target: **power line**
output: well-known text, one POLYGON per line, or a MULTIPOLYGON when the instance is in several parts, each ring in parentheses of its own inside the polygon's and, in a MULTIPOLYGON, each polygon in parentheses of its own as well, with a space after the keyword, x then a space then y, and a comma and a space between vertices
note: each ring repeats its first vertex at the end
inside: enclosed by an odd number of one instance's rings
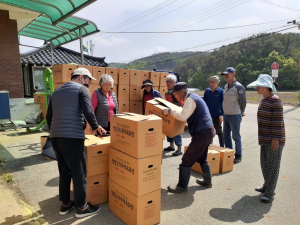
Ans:
MULTIPOLYGON (((287 30, 297 27, 298 26, 295 26, 291 27, 277 31, 270 33, 261 35, 250 39, 242 40, 238 42, 227 45, 226 47, 237 44, 249 41, 263 37, 271 35, 277 33, 287 30)), ((191 55, 182 56, 172 59, 162 61, 149 64, 147 64, 147 66, 151 65, 155 65, 161 63, 163 63, 176 60, 177 59, 189 57, 195 55, 202 53, 204 53, 202 52, 196 52, 198 53, 189 54, 191 55)), ((221 47, 216 47, 218 48, 215 48, 205 51, 204 52, 207 52, 219 49, 221 47)))
POLYGON ((122 13, 119 14, 111 18, 109 18, 109 19, 104 21, 99 24, 100 25, 117 17, 118 17, 123 14, 133 9, 138 7, 139 6, 151 0, 147 0, 141 3, 142 4, 137 5, 134 7, 122 12, 122 13))
MULTIPOLYGON (((132 48, 133 47, 143 44, 147 42, 152 41, 161 37, 164 36, 168 35, 169 34, 164 34, 164 35, 145 41, 145 39, 141 40, 142 42, 138 44, 136 44, 136 42, 132 44, 132 46, 125 48, 124 48, 120 50, 119 48, 115 50, 111 50, 109 53, 109 49, 107 53, 107 51, 101 52, 106 55, 107 55, 117 52, 132 48)), ((247 0, 249 1, 243 2, 240 4, 234 6, 230 8, 225 9, 223 8, 215 10, 216 13, 201 20, 199 22, 203 21, 216 15, 219 15, 221 13, 237 7, 250 1, 251 0, 247 0), (216 12, 217 11, 219 10, 224 10, 220 12, 216 12)), ((189 25, 184 24, 182 24, 186 26, 184 27, 187 27, 193 25, 194 23, 190 24, 187 24, 189 25)), ((203 17, 206 15, 202 16, 203 17)))
POLYGON ((258 0, 260 1, 267 4, 277 7, 282 8, 280 9, 285 9, 295 11, 300 11, 299 9, 295 9, 288 7, 280 5, 277 4, 266 0, 258 0))
MULTIPOLYGON (((250 34, 248 33, 237 36, 231 37, 230 37, 220 40, 219 40, 212 42, 199 45, 183 49, 179 50, 171 51, 174 52, 184 52, 193 49, 210 45, 223 42, 232 40, 236 39, 240 39, 245 38, 249 36, 253 36, 253 33, 250 34)), ((270 28, 269 30, 259 31, 257 32, 263 32, 265 33, 269 31, 274 30, 274 28, 270 28)), ((160 56, 166 54, 170 54, 170 52, 164 52, 157 55, 160 56)), ((126 61, 118 62, 116 63, 128 62, 128 63, 135 60, 128 60, 126 61)), ((153 55, 151 56, 145 57, 142 59, 146 59, 150 57, 153 57, 153 55)), ((286 25, 282 27, 289 27, 292 25, 286 25)), ((277 25, 276 28, 278 28, 277 25)))
POLYGON ((181 33, 196 32, 209 31, 220 30, 229 29, 245 27, 252 26, 267 24, 274 23, 278 22, 287 21, 287 19, 283 20, 281 20, 269 22, 253 24, 244 25, 231 27, 214 28, 210 29, 195 30, 179 31, 170 31, 160 32, 150 31, 132 32, 101 32, 104 33, 120 33, 129 34, 146 33, 159 33, 157 34, 163 33, 161 34, 168 33, 181 33))
MULTIPOLYGON (((164 29, 170 30, 180 26, 186 26, 186 23, 190 20, 194 19, 195 20, 200 15, 198 14, 202 15, 202 11, 205 11, 205 13, 209 14, 209 11, 215 10, 215 9, 220 7, 224 7, 228 6, 230 2, 235 1, 234 3, 233 4, 241 0, 236 1, 237 0, 230 0, 226 2, 222 1, 216 3, 197 12, 183 18, 177 21, 170 24, 164 26, 156 30, 159 31, 160 31, 164 29), (218 5, 215 7, 213 6, 218 5), (185 20, 185 21, 183 20, 184 18, 185 20), (174 25, 171 25, 172 24, 174 25)), ((136 41, 144 41, 146 36, 147 37, 150 38, 151 36, 155 36, 155 33, 154 35, 142 35, 130 41, 135 41, 136 44, 136 41)), ((121 43, 116 45, 115 46, 106 48, 106 51, 111 49, 118 48, 118 47, 123 45, 124 42, 121 43)))

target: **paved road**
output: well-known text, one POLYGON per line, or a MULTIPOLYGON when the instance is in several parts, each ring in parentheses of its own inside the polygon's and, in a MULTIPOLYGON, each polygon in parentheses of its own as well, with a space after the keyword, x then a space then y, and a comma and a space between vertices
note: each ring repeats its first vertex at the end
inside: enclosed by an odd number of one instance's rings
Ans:
MULTIPOLYGON (((276 191, 275 201, 269 205, 259 202, 261 195, 254 191, 254 187, 261 186, 263 181, 260 169, 259 158, 259 147, 257 143, 257 130, 256 115, 257 105, 247 104, 246 115, 243 119, 241 130, 243 149, 243 162, 235 166, 232 172, 213 176, 213 189, 206 189, 197 185, 195 179, 202 176, 193 171, 189 186, 189 192, 185 194, 171 194, 166 191, 166 187, 171 184, 175 184, 178 180, 178 166, 180 162, 180 157, 172 157, 170 152, 164 155, 162 170, 162 195, 161 224, 171 225, 195 224, 300 224, 300 215, 299 211, 300 205, 300 176, 299 163, 300 153, 299 148, 300 132, 300 107, 284 107, 287 142, 284 148, 280 175, 276 191)), ((43 213, 43 218, 50 224, 59 224, 63 225, 76 224, 111 224, 116 225, 125 224, 109 210, 107 204, 103 204, 99 214, 82 220, 75 220, 74 211, 63 217, 58 215, 59 204, 58 197, 58 173, 56 161, 49 161, 39 154, 40 152, 39 138, 43 133, 24 135, 8 134, 4 136, 2 131, 0 135, 1 151, 5 150, 9 157, 5 168, 13 174, 17 181, 22 192, 30 204, 43 213)), ((185 131, 183 140, 184 146, 188 145, 190 138, 187 131, 185 131)), ((213 143, 218 144, 217 137, 213 143)), ((168 146, 165 140, 164 147, 168 146)))

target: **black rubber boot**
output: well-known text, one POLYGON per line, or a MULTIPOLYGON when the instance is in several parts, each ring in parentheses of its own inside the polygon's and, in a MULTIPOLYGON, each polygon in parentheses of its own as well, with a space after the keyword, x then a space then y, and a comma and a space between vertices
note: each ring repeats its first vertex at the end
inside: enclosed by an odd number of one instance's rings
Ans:
POLYGON ((203 180, 197 179, 196 178, 196 183, 198 183, 200 185, 210 188, 212 188, 212 182, 211 184, 212 177, 210 169, 210 166, 207 164, 203 164, 202 166, 201 164, 201 168, 203 173, 203 180))
POLYGON ((188 185, 190 179, 191 167, 185 167, 181 165, 179 167, 179 181, 177 185, 173 187, 169 186, 168 187, 168 191, 174 193, 187 193, 187 189, 188 185))

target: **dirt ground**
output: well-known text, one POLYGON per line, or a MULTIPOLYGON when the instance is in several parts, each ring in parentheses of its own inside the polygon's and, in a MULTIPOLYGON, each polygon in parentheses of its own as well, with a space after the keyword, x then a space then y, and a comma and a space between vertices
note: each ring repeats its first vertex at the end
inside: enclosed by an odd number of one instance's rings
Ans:
MULTIPOLYGON (((278 95, 284 105, 289 106, 299 106, 299 101, 297 98, 297 91, 293 91, 295 92, 279 92, 275 94, 278 95)), ((256 91, 246 91, 247 102, 250 103, 256 104, 259 103, 262 97, 263 96, 259 96, 256 91)), ((199 91, 201 92, 195 92, 201 96, 205 95, 204 94, 204 91, 199 91)))

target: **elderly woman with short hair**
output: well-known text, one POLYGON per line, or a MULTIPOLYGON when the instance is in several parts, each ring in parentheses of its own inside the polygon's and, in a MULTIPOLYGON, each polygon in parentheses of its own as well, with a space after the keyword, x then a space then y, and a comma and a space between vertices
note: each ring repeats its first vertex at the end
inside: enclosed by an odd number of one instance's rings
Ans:
MULTIPOLYGON (((177 81, 177 79, 175 75, 169 74, 166 78, 166 82, 168 90, 165 94, 165 99, 170 102, 178 106, 182 107, 183 105, 183 101, 179 102, 174 96, 171 92, 174 86, 174 85, 177 81)), ((166 148, 164 148, 164 151, 175 151, 173 154, 171 155, 175 156, 179 156, 182 155, 182 139, 181 134, 178 135, 172 138, 168 137, 167 138, 167 142, 171 143, 170 144, 170 146, 166 148), (177 150, 176 151, 175 150, 174 141, 177 148, 177 150)))
POLYGON ((204 93, 204 97, 203 99, 206 103, 210 112, 210 114, 212 118, 213 124, 219 139, 219 145, 224 148, 224 140, 222 127, 223 115, 224 114, 222 105, 223 101, 223 96, 224 90, 219 87, 218 86, 218 85, 220 81, 219 77, 215 75, 209 78, 210 88, 207 88, 205 92, 204 93))
POLYGON ((96 118, 97 121, 100 126, 107 131, 110 131, 110 115, 117 114, 118 114, 118 105, 117 98, 115 94, 111 89, 113 86, 114 82, 113 78, 109 75, 107 74, 103 74, 99 79, 99 84, 100 88, 93 92, 91 99, 92 105, 92 106, 94 110, 96 118))

